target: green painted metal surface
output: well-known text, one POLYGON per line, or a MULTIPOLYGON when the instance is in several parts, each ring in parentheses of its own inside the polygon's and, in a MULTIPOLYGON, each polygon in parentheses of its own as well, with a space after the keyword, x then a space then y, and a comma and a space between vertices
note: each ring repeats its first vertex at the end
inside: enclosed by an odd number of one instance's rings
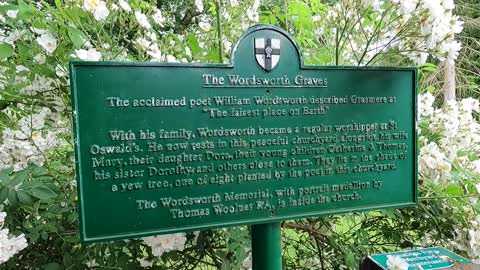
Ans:
POLYGON ((286 32, 270 26, 258 26, 248 30, 235 46, 231 65, 150 63, 73 62, 70 67, 80 216, 82 241, 89 242, 238 225, 278 222, 284 220, 373 209, 414 206, 417 201, 416 133, 415 128, 416 106, 416 68, 325 67, 303 66, 298 47, 286 32))
POLYGON ((418 270, 420 269, 425 270, 444 269, 449 268, 456 263, 463 265, 468 264, 471 262, 464 258, 441 247, 432 247, 430 248, 418 249, 407 251, 395 252, 386 254, 382 254, 369 256, 370 259, 383 269, 388 269, 387 264, 388 256, 398 256, 402 259, 409 264, 409 270, 418 270))
POLYGON ((252 226, 251 240, 252 244, 252 262, 253 270, 278 270, 282 269, 282 260, 281 253, 282 255, 281 240, 281 230, 280 223, 268 223, 266 224, 261 224, 252 226))

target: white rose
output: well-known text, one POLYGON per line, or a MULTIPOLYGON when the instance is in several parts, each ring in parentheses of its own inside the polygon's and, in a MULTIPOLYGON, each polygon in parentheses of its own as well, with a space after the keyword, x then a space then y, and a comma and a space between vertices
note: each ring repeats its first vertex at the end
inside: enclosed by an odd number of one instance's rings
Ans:
POLYGON ((15 19, 17 16, 17 12, 18 14, 19 10, 8 10, 6 13, 7 16, 13 19, 15 19))
POLYGON ((157 24, 162 27, 163 27, 165 22, 166 22, 166 20, 163 16, 160 10, 157 9, 155 13, 152 16, 152 17, 156 24, 157 24))
POLYGON ((131 10, 131 8, 126 1, 122 0, 119 0, 119 4, 122 9, 127 12, 130 12, 131 10))
POLYGON ((199 12, 203 12, 204 8, 203 4, 203 0, 195 0, 195 4, 198 11, 199 12))
POLYGON ((108 16, 110 12, 106 6, 105 2, 101 1, 100 2, 100 3, 96 10, 95 10, 93 14, 95 19, 98 21, 104 21, 108 16))
POLYGON ((191 58, 192 57, 191 50, 187 45, 185 48, 185 54, 189 57, 191 58))
POLYGON ((98 7, 99 6, 101 1, 99 0, 84 0, 83 5, 84 9, 90 12, 94 12, 98 7))
POLYGON ((223 41, 224 54, 225 52, 226 54, 230 53, 232 46, 232 42, 229 41, 225 39, 223 41))
POLYGON ((141 48, 143 49, 147 49, 150 45, 150 41, 149 41, 144 38, 138 38, 135 40, 135 44, 141 48))
POLYGON ((135 11, 135 16, 137 20, 137 21, 143 28, 150 29, 152 27, 150 23, 148 21, 146 15, 138 11, 135 11))
POLYGON ((178 62, 178 60, 172 55, 167 55, 166 58, 167 62, 178 62))
POLYGON ((140 266, 144 268, 151 267, 153 266, 153 262, 148 261, 142 258, 137 258, 137 260, 140 264, 140 266))
POLYGON ((6 212, 0 212, 0 223, 4 223, 5 218, 6 216, 6 212))
POLYGON ((162 54, 157 44, 153 44, 146 53, 152 57, 152 60, 159 61, 163 60, 162 59, 162 54))
POLYGON ((89 61, 99 61, 101 58, 101 53, 92 48, 93 49, 89 49, 88 51, 83 49, 75 50, 76 55, 80 60, 89 61))
POLYGON ((47 32, 43 34, 39 37, 36 38, 37 42, 40 46, 44 48, 47 53, 50 54, 54 52, 57 46, 57 41, 55 38, 51 33, 47 31, 47 32))
POLYGON ((211 25, 209 23, 205 22, 201 22, 200 21, 199 26, 202 30, 206 32, 210 30, 211 29, 211 25))
MULTIPOLYGON (((67 76, 67 72, 65 68, 60 65, 57 65, 55 68, 56 75, 59 77, 65 77, 67 76)), ((32 136, 33 138, 33 135, 32 136)))

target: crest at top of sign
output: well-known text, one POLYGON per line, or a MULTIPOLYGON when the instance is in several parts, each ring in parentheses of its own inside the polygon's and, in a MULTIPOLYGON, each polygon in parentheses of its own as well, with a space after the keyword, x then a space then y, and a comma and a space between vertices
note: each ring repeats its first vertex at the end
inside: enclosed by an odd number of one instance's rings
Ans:
POLYGON ((278 65, 280 58, 280 39, 274 38, 255 38, 254 40, 255 44, 254 48, 255 52, 255 57, 256 61, 265 71, 269 72, 278 65))

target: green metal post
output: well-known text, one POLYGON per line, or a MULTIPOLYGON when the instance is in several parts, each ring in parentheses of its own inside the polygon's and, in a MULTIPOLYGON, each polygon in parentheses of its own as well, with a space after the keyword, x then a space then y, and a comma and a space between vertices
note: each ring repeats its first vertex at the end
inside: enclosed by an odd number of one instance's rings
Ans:
POLYGON ((263 224, 253 225, 251 234, 252 234, 251 240, 252 242, 252 250, 253 270, 282 270, 281 247, 281 230, 280 223, 269 223, 267 224, 263 224))

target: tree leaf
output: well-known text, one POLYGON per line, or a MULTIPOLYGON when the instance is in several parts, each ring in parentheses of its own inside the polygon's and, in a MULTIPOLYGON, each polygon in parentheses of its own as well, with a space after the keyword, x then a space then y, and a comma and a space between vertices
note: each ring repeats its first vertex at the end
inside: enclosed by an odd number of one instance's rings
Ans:
POLYGON ((67 31, 68 31, 68 35, 74 46, 74 47, 79 48, 87 41, 87 38, 85 34, 81 31, 74 27, 68 26, 67 31))
POLYGON ((17 19, 20 20, 27 20, 33 17, 34 17, 36 10, 34 6, 29 5, 22 0, 18 0, 19 11, 17 15, 17 19))
POLYGON ((123 267, 127 264, 129 260, 129 256, 128 256, 125 254, 121 254, 118 258, 116 264, 117 265, 121 267, 123 267))
POLYGON ((18 190, 17 192, 17 196, 20 202, 21 203, 25 205, 33 205, 33 200, 30 195, 29 196, 26 192, 22 190, 18 190))
POLYGON ((132 270, 139 269, 139 265, 138 264, 134 262, 132 262, 128 263, 127 265, 125 265, 123 269, 126 270, 132 270))
POLYGON ((457 196, 459 196, 463 194, 463 193, 462 189, 458 186, 453 184, 451 184, 446 187, 445 192, 450 195, 457 196))
POLYGON ((0 7, 0 12, 4 12, 10 10, 17 10, 18 8, 18 6, 16 5, 3 5, 1 6, 0 7))
POLYGON ((71 255, 69 253, 65 253, 63 258, 63 262, 64 266, 68 267, 68 266, 72 265, 73 261, 71 255))
POLYGON ((8 193, 9 189, 6 187, 4 187, 0 189, 0 203, 3 203, 7 198, 9 191, 8 193))
POLYGON ((55 263, 49 263, 45 265, 44 266, 44 270, 62 270, 65 268, 60 265, 61 264, 55 263))
POLYGON ((199 43, 195 35, 191 33, 187 35, 187 43, 190 49, 191 49, 192 55, 196 56, 202 52, 202 50, 199 45, 199 43))
POLYGON ((49 188, 42 186, 33 188, 29 191, 30 195, 31 195, 41 200, 47 200, 57 196, 57 194, 49 188))
POLYGON ((5 184, 3 185, 7 185, 9 184, 11 179, 10 175, 12 174, 13 170, 12 168, 8 168, 6 169, 0 170, 0 183, 5 184))
POLYGON ((430 93, 434 93, 436 88, 434 87, 436 86, 429 86, 425 88, 425 91, 430 93))
POLYGON ((27 169, 22 170, 14 173, 13 175, 13 179, 11 180, 11 184, 12 186, 16 186, 21 183, 25 182, 29 176, 30 171, 27 167, 27 169))
POLYGON ((18 204, 18 198, 17 193, 15 189, 10 189, 9 188, 7 197, 10 203, 15 206, 16 205, 18 204))
POLYGON ((14 51, 12 46, 8 44, 3 43, 1 44, 0 45, 0 60, 10 57, 13 53, 14 51))
POLYGON ((217 49, 213 49, 211 50, 207 53, 206 57, 209 63, 210 62, 216 62, 218 63, 220 61, 218 53, 218 50, 217 49))
POLYGON ((437 66, 431 63, 429 63, 427 62, 420 66, 420 70, 422 71, 426 71, 433 72, 437 71, 437 66))
POLYGON ((32 56, 32 51, 30 46, 23 43, 23 42, 18 41, 16 42, 17 50, 17 54, 19 58, 19 61, 28 61, 29 57, 31 60, 32 56))
POLYGON ((20 184, 19 189, 29 192, 28 191, 31 189, 41 186, 43 184, 37 179, 36 179, 32 181, 24 182, 21 186, 20 184))

